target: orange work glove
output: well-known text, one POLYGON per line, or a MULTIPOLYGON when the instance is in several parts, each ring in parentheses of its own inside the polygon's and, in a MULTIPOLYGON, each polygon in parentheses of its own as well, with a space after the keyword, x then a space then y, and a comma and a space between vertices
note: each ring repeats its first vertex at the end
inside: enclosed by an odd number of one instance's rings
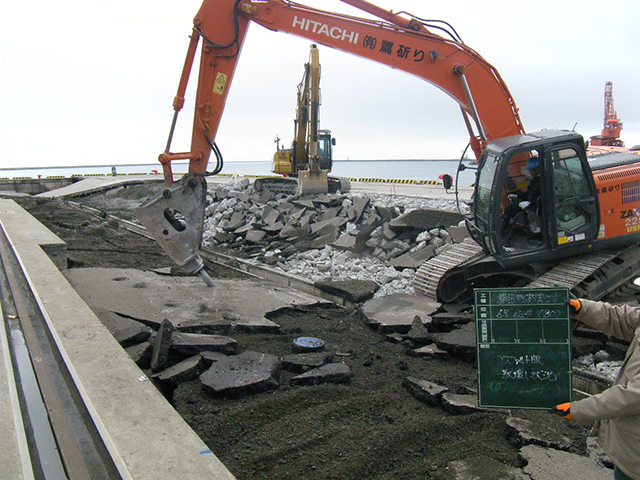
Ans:
POLYGON ((563 418, 568 420, 572 420, 574 419, 570 412, 570 407, 571 403, 567 401, 567 403, 560 404, 553 408, 549 410, 549 413, 557 415, 563 418))
POLYGON ((565 302, 570 307, 571 313, 573 316, 581 310, 581 303, 579 299, 574 295, 570 293, 570 297, 567 301, 566 299, 565 302))

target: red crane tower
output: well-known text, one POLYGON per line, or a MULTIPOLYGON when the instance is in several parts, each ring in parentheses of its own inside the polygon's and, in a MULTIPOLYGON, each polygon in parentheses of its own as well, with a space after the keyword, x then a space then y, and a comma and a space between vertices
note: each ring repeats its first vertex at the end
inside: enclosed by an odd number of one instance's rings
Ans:
POLYGON ((609 81, 605 83, 604 104, 604 126, 601 135, 597 136, 591 136, 591 146, 609 146, 624 147, 624 142, 620 138, 620 132, 622 129, 622 123, 618 118, 614 107, 613 90, 613 82, 609 81))

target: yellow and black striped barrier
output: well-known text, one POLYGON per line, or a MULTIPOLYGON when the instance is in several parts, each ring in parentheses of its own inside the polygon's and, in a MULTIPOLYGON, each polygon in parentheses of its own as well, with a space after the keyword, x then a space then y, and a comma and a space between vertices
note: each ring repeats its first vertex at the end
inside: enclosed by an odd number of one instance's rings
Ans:
POLYGON ((350 181, 360 182, 377 183, 390 183, 405 184, 428 185, 442 185, 442 183, 438 181, 430 180, 399 179, 390 179, 368 178, 350 178, 350 181))

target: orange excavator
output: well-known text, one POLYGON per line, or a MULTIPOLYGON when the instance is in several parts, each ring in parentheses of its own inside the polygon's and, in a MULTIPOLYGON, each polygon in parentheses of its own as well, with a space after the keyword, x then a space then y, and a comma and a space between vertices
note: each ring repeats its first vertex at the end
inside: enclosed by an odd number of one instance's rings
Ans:
POLYGON ((141 206, 137 216, 177 264, 205 276, 199 254, 205 206, 207 168, 212 151, 217 157, 216 174, 222 162, 215 138, 249 23, 256 23, 268 29, 288 33, 412 74, 441 89, 459 105, 470 138, 469 145, 479 163, 471 212, 466 221, 472 240, 463 243, 454 260, 432 259, 419 269, 414 287, 417 293, 448 301, 460 300, 476 286, 528 283, 563 266, 561 284, 579 290, 581 295, 597 299, 626 282, 640 271, 640 253, 633 249, 640 238, 640 158, 628 152, 589 161, 582 136, 572 131, 525 132, 514 100, 497 70, 461 40, 456 31, 446 22, 421 19, 406 12, 393 13, 363 0, 341 0, 380 19, 373 20, 323 11, 285 0, 205 0, 196 16, 184 68, 174 102, 174 122, 184 103, 184 93, 200 39, 202 44, 191 148, 190 152, 171 153, 171 132, 165 151, 160 156, 166 187, 164 191, 141 206), (189 159, 189 172, 179 181, 174 183, 170 161, 189 159), (589 263, 588 269, 564 264, 567 257, 589 263), (583 258, 593 252, 601 253, 593 261, 583 258), (534 178, 538 178, 535 199, 531 191, 534 178))

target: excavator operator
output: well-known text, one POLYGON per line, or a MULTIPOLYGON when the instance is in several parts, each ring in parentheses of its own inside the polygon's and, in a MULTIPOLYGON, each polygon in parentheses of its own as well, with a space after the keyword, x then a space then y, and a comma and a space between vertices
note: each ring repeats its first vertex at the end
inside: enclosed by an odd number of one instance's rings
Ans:
POLYGON ((502 218, 502 233, 507 235, 505 239, 505 245, 510 246, 513 239, 516 234, 522 234, 531 241, 539 240, 541 230, 540 223, 541 192, 540 161, 538 156, 531 156, 527 162, 526 169, 531 177, 528 183, 526 191, 518 190, 518 193, 513 193, 508 195, 509 202, 505 208, 502 218))

